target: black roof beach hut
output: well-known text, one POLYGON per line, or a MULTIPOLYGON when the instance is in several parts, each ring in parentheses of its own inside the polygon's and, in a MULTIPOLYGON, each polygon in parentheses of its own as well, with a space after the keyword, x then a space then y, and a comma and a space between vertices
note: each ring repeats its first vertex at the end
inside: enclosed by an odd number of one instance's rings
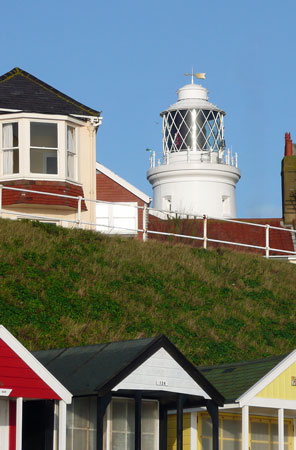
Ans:
POLYGON ((206 406, 213 423, 213 450, 218 450, 218 406, 223 406, 224 398, 164 335, 155 338, 124 341, 88 346, 34 352, 34 356, 73 394, 74 401, 68 412, 67 449, 74 450, 82 445, 85 450, 111 450, 119 448, 128 450, 135 449, 163 450, 167 448, 167 410, 177 409, 177 450, 183 449, 183 408, 206 406))

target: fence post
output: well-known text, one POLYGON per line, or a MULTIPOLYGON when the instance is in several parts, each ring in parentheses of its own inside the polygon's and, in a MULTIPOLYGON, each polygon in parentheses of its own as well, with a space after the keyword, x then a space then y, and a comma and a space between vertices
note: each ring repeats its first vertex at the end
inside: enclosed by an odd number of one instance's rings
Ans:
POLYGON ((2 215, 2 198, 3 186, 4 185, 0 184, 0 218, 2 215))
POLYGON ((78 228, 81 228, 81 209, 82 197, 80 196, 78 196, 78 207, 77 218, 78 228))
POLYGON ((207 216, 205 215, 203 215, 203 248, 206 249, 207 249, 207 216))
POLYGON ((265 255, 268 260, 269 256, 270 248, 270 242, 269 244, 270 237, 269 233, 270 229, 270 225, 267 224, 265 227, 266 246, 265 249, 265 255))
POLYGON ((143 209, 143 241, 147 241, 148 237, 147 229, 148 217, 148 210, 147 205, 145 202, 143 209))

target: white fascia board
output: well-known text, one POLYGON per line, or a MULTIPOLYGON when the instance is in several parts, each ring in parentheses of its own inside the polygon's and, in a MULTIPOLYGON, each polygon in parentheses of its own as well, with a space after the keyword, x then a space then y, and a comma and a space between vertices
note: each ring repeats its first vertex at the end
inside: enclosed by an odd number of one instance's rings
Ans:
POLYGON ((1 114, 0 117, 0 121, 5 120, 17 119, 21 119, 25 118, 34 119, 42 121, 50 121, 52 120, 57 121, 59 120, 66 121, 77 124, 78 125, 84 125, 85 127, 85 121, 81 120, 70 115, 47 114, 43 113, 34 113, 19 111, 21 112, 14 112, 7 114, 1 114))
POLYGON ((267 398, 261 398, 257 397, 252 399, 248 402, 249 407, 250 406, 268 408, 296 410, 296 401, 294 400, 275 399, 267 398))
POLYGON ((106 167, 100 163, 96 162, 96 170, 100 171, 101 172, 123 187, 148 204, 150 203, 152 199, 144 193, 134 186, 116 174, 106 167))
POLYGON ((51 373, 29 352, 8 330, 2 325, 0 325, 0 338, 33 370, 66 404, 71 404, 72 400, 72 395, 51 373))
POLYGON ((236 400, 240 405, 241 407, 247 405, 251 405, 250 401, 254 402, 254 397, 283 372, 292 364, 296 361, 296 350, 294 350, 285 358, 280 362, 271 370, 242 395, 236 400))

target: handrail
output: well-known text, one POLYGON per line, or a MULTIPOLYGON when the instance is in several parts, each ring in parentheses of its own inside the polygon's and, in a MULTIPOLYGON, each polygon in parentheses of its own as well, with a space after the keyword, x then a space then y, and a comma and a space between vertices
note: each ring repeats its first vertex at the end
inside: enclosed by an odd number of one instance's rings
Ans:
POLYGON ((203 215, 189 215, 203 222, 203 236, 192 236, 179 233, 175 233, 155 230, 149 230, 147 223, 147 218, 150 212, 159 212, 168 216, 184 217, 188 215, 181 212, 175 211, 168 211, 151 208, 145 204, 144 206, 127 204, 130 202, 110 202, 101 200, 91 199, 79 196, 74 196, 63 194, 53 193, 29 189, 19 188, 2 185, 0 183, 0 217, 4 214, 39 220, 58 221, 76 225, 80 228, 83 226, 88 226, 95 230, 99 227, 103 228, 127 231, 134 233, 142 233, 142 237, 144 241, 151 235, 169 236, 186 239, 198 240, 203 241, 203 246, 206 250, 209 242, 227 245, 258 249, 264 251, 266 259, 278 257, 283 259, 289 255, 296 255, 296 251, 274 248, 270 246, 270 230, 278 230, 296 234, 296 230, 288 228, 273 226, 269 224, 261 224, 240 220, 214 217, 203 215), (18 191, 48 196, 77 200, 77 219, 68 219, 60 216, 52 217, 3 209, 3 190, 18 191), (107 204, 133 207, 143 211, 143 217, 142 228, 134 227, 133 228, 123 227, 90 222, 82 220, 82 202, 90 202, 98 204, 107 204), (255 245, 231 241, 215 239, 208 236, 208 219, 256 227, 265 228, 265 246, 255 245), (279 255, 270 255, 270 252, 279 252, 279 255))

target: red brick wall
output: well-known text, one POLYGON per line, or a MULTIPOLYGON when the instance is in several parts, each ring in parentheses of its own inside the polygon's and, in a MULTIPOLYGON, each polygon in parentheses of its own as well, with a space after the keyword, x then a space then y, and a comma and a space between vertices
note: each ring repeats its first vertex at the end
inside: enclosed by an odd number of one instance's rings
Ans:
MULTIPOLYGON (((208 238, 232 242, 241 243, 265 247, 265 228, 252 226, 239 223, 221 221, 209 219, 207 227, 207 234, 208 238)), ((203 237, 203 221, 198 219, 192 219, 162 220, 150 214, 148 230, 161 231, 192 236, 203 237)), ((270 229, 270 247, 278 249, 294 251, 294 247, 291 233, 277 229, 270 229)), ((203 241, 180 238, 175 238, 159 235, 149 234, 149 239, 152 239, 180 243, 196 247, 203 247, 203 241)), ((263 255, 265 251, 261 249, 224 244, 216 242, 208 242, 208 248, 215 248, 224 247, 233 250, 263 255)), ((241 221, 250 222, 264 225, 268 224, 272 226, 281 228, 281 219, 271 218, 264 219, 238 219, 241 221)), ((281 254, 281 252, 270 251, 270 255, 281 254)))
MULTIPOLYGON (((39 205, 64 206, 77 209, 77 200, 59 197, 50 196, 25 192, 9 190, 4 189, 2 195, 2 202, 3 206, 7 206, 17 204, 39 205)), ((79 196, 84 196, 82 187, 67 182, 32 180, 16 180, 14 181, 9 181, 1 183, 5 186, 8 186, 23 189, 46 192, 64 195, 79 196)), ((87 209, 85 202, 82 202, 82 210, 86 211, 87 209)))
MULTIPOLYGON (((104 174, 98 173, 96 176, 96 196, 97 200, 112 202, 137 202, 138 206, 144 206, 145 202, 144 201, 104 174)), ((138 208, 138 228, 141 229, 143 228, 143 210, 138 208)), ((139 237, 142 235, 140 233, 139 237)))

